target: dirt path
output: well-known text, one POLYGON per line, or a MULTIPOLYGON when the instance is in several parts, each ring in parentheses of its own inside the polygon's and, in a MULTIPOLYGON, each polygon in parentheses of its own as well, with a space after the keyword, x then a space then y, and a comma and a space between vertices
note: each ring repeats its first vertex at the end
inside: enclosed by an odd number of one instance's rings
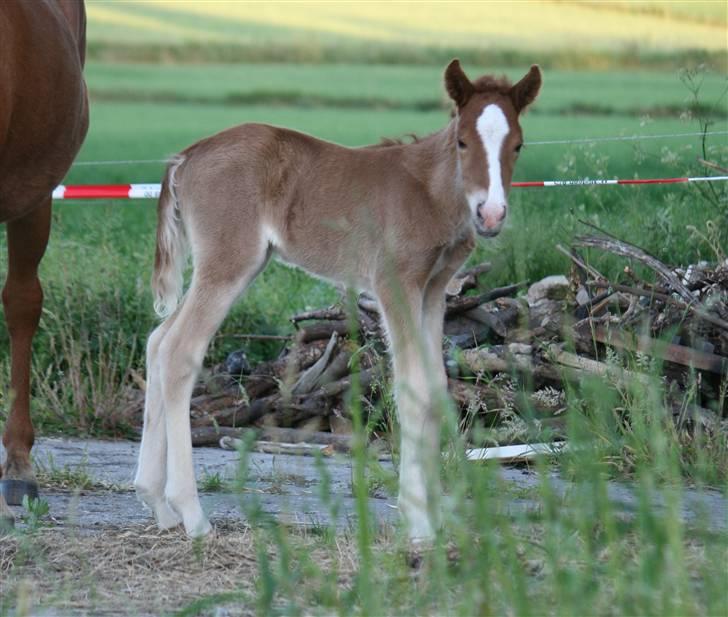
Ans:
MULTIPOLYGON (((339 503, 334 522, 331 508, 320 498, 321 474, 313 457, 252 453, 249 459, 249 477, 242 492, 236 493, 225 480, 233 480, 238 470, 238 454, 218 449, 202 448, 193 451, 200 485, 224 490, 203 491, 200 498, 217 531, 200 543, 189 539, 180 528, 160 533, 149 514, 137 500, 131 486, 136 462, 138 443, 44 438, 37 443, 33 454, 44 484, 41 493, 51 512, 33 527, 33 518, 18 508, 18 533, 0 536, 0 614, 75 615, 100 614, 115 616, 168 614, 203 599, 231 593, 236 600, 205 614, 255 616, 256 582, 260 574, 259 552, 262 545, 270 557, 279 549, 268 536, 259 534, 261 526, 248 526, 245 513, 257 501, 262 511, 286 523, 288 543, 299 560, 305 555, 321 568, 320 586, 330 568, 343 590, 350 587, 358 569, 357 533, 339 533, 332 542, 316 528, 333 522, 343 531, 356 523, 352 483, 352 463, 347 457, 323 459, 330 482, 329 494, 339 503), (71 487, 86 484, 83 490, 71 487)), ((497 503, 510 515, 539 510, 539 477, 528 469, 501 468, 504 483, 498 487, 497 503)), ((393 548, 391 526, 399 521, 396 500, 382 489, 376 474, 393 476, 391 463, 384 462, 380 471, 371 473, 369 509, 382 532, 374 536, 375 549, 387 556, 393 548)), ((728 526, 728 502, 718 491, 685 491, 682 516, 689 524, 702 515, 700 526, 725 531, 728 526)), ((620 516, 629 517, 639 506, 632 487, 611 482, 607 490, 620 516)), ((553 485, 563 494, 573 486, 554 474, 553 485)), ((652 500, 656 515, 663 506, 663 494, 656 493, 652 500)), ((530 538, 541 533, 536 525, 522 531, 530 538)), ((522 522, 531 517, 513 517, 522 522)))
MULTIPOLYGON (((113 442, 94 440, 40 438, 34 449, 35 460, 52 480, 67 471, 70 477, 85 472, 95 483, 112 485, 116 490, 87 489, 79 491, 50 488, 42 489, 42 496, 49 503, 51 514, 57 523, 91 531, 110 526, 152 523, 151 515, 139 503, 131 487, 139 443, 122 441, 113 442)), ((313 457, 251 453, 249 460, 249 479, 242 494, 235 494, 229 490, 201 492, 202 505, 215 525, 244 522, 243 510, 249 499, 258 498, 264 511, 287 523, 313 527, 334 522, 339 527, 349 526, 354 519, 355 505, 352 490, 352 461, 345 457, 325 458, 327 472, 330 476, 330 493, 339 500, 338 519, 331 522, 330 510, 320 499, 320 474, 313 457)), ((685 493, 683 515, 687 523, 705 516, 712 530, 728 529, 728 500, 719 492, 688 489, 685 493)), ((196 448, 194 454, 198 479, 211 476, 232 483, 238 468, 238 453, 214 448, 196 448)), ((538 484, 537 475, 525 469, 504 467, 501 472, 514 496, 508 506, 513 512, 538 508, 538 503, 528 495, 538 484)), ((398 521, 396 499, 381 490, 374 490, 368 502, 373 519, 384 525, 398 521)), ((611 481, 609 488, 610 497, 617 507, 628 515, 637 508, 637 500, 630 486, 611 481)), ((554 474, 554 482, 559 492, 568 491, 571 485, 554 474)), ((658 492, 653 498, 654 507, 661 510, 664 499, 658 492)), ((384 471, 392 470, 391 463, 383 462, 384 471)))

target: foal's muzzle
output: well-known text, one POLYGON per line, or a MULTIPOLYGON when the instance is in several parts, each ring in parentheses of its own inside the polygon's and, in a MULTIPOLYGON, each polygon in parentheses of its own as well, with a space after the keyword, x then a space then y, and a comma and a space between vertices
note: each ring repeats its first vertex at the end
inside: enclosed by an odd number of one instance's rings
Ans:
POLYGON ((484 237, 495 237, 501 230, 505 221, 507 210, 507 204, 497 204, 479 203, 475 212, 475 225, 477 233, 484 237))

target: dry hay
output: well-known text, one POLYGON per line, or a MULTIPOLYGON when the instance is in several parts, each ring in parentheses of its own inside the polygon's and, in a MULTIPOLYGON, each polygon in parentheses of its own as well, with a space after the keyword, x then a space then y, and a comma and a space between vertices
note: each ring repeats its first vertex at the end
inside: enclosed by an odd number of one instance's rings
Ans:
POLYGON ((241 598, 235 614, 254 614, 253 606, 245 606, 244 599, 252 591, 257 574, 253 535, 248 527, 236 524, 234 528, 220 529, 210 537, 199 541, 189 539, 179 530, 160 532, 153 526, 116 527, 80 534, 71 529, 45 528, 27 535, 19 534, 0 538, 0 598, 16 598, 17 605, 48 606, 60 609, 127 614, 158 613, 177 609, 202 596, 222 592, 241 592, 241 598))
MULTIPOLYGON (((227 615, 252 615, 256 612, 253 602, 258 571, 254 530, 241 523, 216 522, 215 533, 199 541, 188 538, 181 529, 160 531, 154 526, 105 527, 90 531, 65 527, 43 527, 31 532, 0 536, 0 615, 10 608, 19 615, 37 614, 39 607, 51 607, 54 615, 58 610, 84 614, 136 615, 165 613, 180 609, 201 598, 217 596, 227 615)), ((322 570, 335 569, 340 589, 348 588, 358 564, 353 540, 346 534, 339 535, 325 548, 317 536, 302 528, 288 528, 288 537, 294 547, 311 556, 322 570)), ((276 558, 276 548, 267 542, 266 552, 271 560, 276 558)))

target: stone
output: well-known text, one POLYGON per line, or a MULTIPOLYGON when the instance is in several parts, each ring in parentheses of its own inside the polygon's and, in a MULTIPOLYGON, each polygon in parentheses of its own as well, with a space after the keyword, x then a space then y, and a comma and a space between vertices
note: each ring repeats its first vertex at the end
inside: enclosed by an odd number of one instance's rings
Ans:
POLYGON ((529 306, 545 299, 552 300, 565 300, 569 292, 570 285, 568 279, 563 275, 552 275, 544 278, 530 286, 527 295, 529 306))

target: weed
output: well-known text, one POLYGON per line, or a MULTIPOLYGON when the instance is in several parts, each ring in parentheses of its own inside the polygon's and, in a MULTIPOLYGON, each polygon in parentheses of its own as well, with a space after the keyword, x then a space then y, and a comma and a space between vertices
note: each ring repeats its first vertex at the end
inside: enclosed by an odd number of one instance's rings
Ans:
POLYGON ((49 515, 49 506, 47 501, 39 498, 34 498, 30 499, 26 494, 23 498, 22 504, 24 511, 21 517, 23 521, 26 525, 27 531, 31 533, 38 530, 44 523, 44 519, 49 515))
POLYGON ((96 479, 91 475, 88 464, 88 460, 84 458, 76 465, 67 464, 62 466, 57 465, 52 455, 49 454, 45 462, 36 460, 34 464, 36 477, 39 484, 47 488, 69 490, 112 490, 117 491, 130 489, 129 487, 96 479))
POLYGON ((227 490, 229 484, 222 476, 219 472, 210 473, 206 469, 198 482, 199 489, 204 492, 219 492, 227 490))

